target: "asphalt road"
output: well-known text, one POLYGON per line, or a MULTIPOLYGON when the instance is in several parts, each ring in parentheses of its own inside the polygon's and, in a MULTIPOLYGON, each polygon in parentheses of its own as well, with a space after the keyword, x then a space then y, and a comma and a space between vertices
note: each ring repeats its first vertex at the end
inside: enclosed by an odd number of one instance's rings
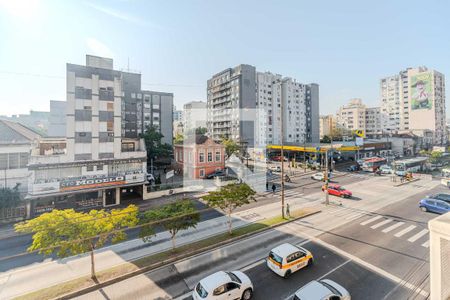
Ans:
MULTIPOLYGON (((36 253, 26 253, 26 249, 31 245, 31 235, 23 235, 0 239, 0 272, 4 272, 16 268, 56 258, 55 256, 49 256, 45 257, 36 253)), ((285 184, 286 191, 285 196, 286 202, 291 197, 305 197, 305 202, 316 200, 314 199, 308 199, 307 195, 318 192, 323 184, 323 182, 312 180, 309 175, 303 175, 301 169, 296 175, 291 176, 292 182, 285 184)), ((248 209, 262 205, 275 202, 280 201, 280 193, 278 189, 275 195, 268 193, 262 197, 258 197, 257 202, 252 202, 245 206, 238 208, 236 212, 248 209)), ((367 179, 370 174, 350 174, 336 176, 332 181, 343 185, 367 179)), ((201 217, 202 221, 222 216, 221 212, 214 210, 202 212, 201 217)), ((139 229, 127 230, 128 240, 134 239, 139 237, 139 229)), ((195 205, 197 209, 205 209, 207 206, 200 201, 195 201, 195 205)), ((279 174, 274 173, 270 182, 279 183, 279 174)))

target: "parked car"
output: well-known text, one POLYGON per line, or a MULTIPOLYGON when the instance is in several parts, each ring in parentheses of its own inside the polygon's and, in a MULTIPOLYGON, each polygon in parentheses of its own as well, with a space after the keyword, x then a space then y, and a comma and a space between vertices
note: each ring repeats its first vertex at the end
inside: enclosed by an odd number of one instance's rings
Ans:
POLYGON ((201 280, 195 287, 193 293, 193 300, 234 299, 241 299, 248 300, 252 298, 253 292, 253 284, 247 275, 239 271, 235 271, 229 272, 219 271, 201 280))
MULTIPOLYGON (((338 196, 344 198, 348 198, 352 197, 352 192, 337 184, 329 184, 327 189, 329 194, 332 195, 338 196)), ((325 186, 323 186, 321 191, 325 191, 325 186)))
MULTIPOLYGON (((281 156, 275 156, 271 158, 273 161, 281 161, 281 156)), ((284 157, 284 160, 285 162, 289 160, 288 159, 287 157, 284 157)))
POLYGON ((380 170, 381 174, 391 174, 393 173, 393 169, 389 166, 387 165, 383 165, 379 167, 379 172, 380 170))
POLYGON ((325 179, 325 177, 323 173, 321 172, 317 173, 316 173, 311 176, 311 179, 320 181, 324 181, 325 179))
POLYGON ((422 211, 427 212, 432 212, 440 214, 444 214, 445 213, 450 212, 450 203, 440 200, 429 198, 424 198, 426 199, 422 199, 419 203, 419 207, 422 211))
POLYGON ((312 300, 321 300, 325 299, 340 300, 351 300, 351 297, 348 291, 343 287, 337 283, 331 280, 327 279, 317 281, 315 280, 310 282, 295 292, 293 300, 305 300, 303 299, 312 300))
POLYGON ((444 201, 450 204, 450 194, 441 193, 437 193, 439 194, 429 195, 425 198, 436 200, 439 200, 444 201))
POLYGON ((274 172, 281 172, 281 166, 270 166, 268 169, 274 172))
POLYGON ((213 179, 215 177, 221 177, 226 176, 226 174, 224 170, 218 170, 212 173, 207 175, 206 178, 209 179, 213 179))

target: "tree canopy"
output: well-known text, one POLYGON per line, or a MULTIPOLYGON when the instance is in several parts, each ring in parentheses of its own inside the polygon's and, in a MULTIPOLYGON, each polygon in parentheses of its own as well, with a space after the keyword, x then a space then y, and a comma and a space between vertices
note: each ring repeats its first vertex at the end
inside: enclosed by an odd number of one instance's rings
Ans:
POLYGON ((233 154, 237 152, 240 148, 240 147, 236 142, 231 139, 227 138, 222 138, 221 142, 225 147, 225 151, 227 155, 227 157, 229 157, 233 154))
POLYGON ((183 144, 184 140, 184 135, 179 133, 174 137, 174 144, 183 144))
POLYGON ((146 243, 152 239, 150 238, 156 234, 154 228, 159 225, 169 232, 171 236, 173 251, 176 246, 175 239, 176 235, 180 230, 184 230, 193 227, 195 228, 200 219, 200 216, 190 199, 183 199, 160 207, 155 209, 149 210, 144 213, 141 219, 141 224, 146 224, 141 229, 140 235, 146 243))
POLYGON ((153 159, 163 157, 167 157, 171 155, 172 151, 172 146, 168 144, 162 142, 162 138, 164 137, 155 126, 147 126, 146 130, 141 136, 144 140, 146 146, 148 162, 153 159))
POLYGON ((59 257, 65 257, 90 252, 91 256, 91 277, 95 278, 94 250, 100 248, 108 241, 115 243, 126 239, 126 234, 122 229, 137 225, 138 221, 137 213, 138 209, 135 205, 131 205, 123 209, 114 209, 109 212, 104 210, 92 210, 88 213, 78 212, 72 209, 60 210, 56 209, 48 213, 45 213, 33 219, 22 222, 15 225, 15 231, 25 233, 33 233, 31 246, 27 250, 30 252, 37 251, 41 254, 48 255, 54 253, 59 257))
POLYGON ((250 200, 256 200, 252 197, 255 195, 255 191, 251 187, 244 183, 239 184, 233 183, 234 184, 229 184, 216 191, 211 191, 206 195, 201 198, 207 202, 209 206, 222 210, 228 217, 228 228, 229 234, 232 234, 232 220, 231 215, 234 210, 239 207, 246 204, 250 203, 250 200))
POLYGON ((18 184, 13 188, 1 188, 0 191, 0 209, 7 208, 15 207, 19 206, 22 202, 19 191, 18 189, 20 184, 18 184))

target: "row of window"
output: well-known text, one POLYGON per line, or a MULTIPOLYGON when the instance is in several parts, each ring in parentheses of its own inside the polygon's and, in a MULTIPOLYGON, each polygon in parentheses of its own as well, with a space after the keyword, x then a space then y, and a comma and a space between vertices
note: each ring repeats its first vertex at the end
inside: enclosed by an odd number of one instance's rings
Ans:
POLYGON ((22 168, 26 168, 28 163, 28 156, 29 154, 25 152, 21 153, 1 153, 0 156, 0 170, 15 169, 22 168))

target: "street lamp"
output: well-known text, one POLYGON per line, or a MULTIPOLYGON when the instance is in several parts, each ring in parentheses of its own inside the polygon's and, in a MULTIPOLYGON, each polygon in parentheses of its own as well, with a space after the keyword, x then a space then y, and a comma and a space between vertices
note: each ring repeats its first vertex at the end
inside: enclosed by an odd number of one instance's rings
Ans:
POLYGON ((281 123, 280 129, 281 127, 281 133, 280 137, 281 141, 281 201, 282 217, 284 220, 285 216, 285 210, 284 212, 285 207, 284 188, 284 144, 283 137, 284 131, 283 110, 282 87, 282 83, 280 80, 280 107, 281 115, 280 119, 281 123))

